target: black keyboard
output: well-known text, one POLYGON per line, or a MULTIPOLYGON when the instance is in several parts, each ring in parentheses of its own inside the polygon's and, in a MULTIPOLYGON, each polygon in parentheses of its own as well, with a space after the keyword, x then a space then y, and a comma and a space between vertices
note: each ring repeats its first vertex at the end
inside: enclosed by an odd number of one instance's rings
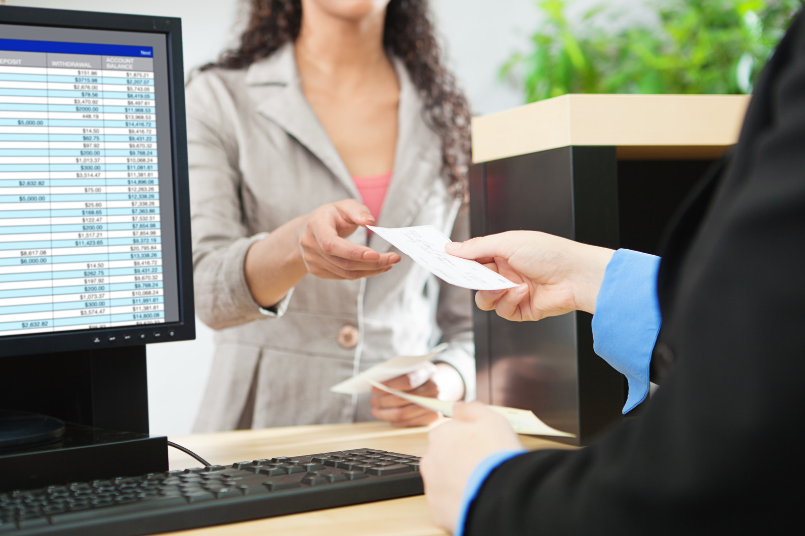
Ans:
POLYGON ((414 495, 423 494, 418 457, 370 449, 357 449, 296 457, 263 459, 224 466, 213 466, 140 476, 85 482, 0 494, 0 535, 96 535, 137 536, 276 516, 414 495))

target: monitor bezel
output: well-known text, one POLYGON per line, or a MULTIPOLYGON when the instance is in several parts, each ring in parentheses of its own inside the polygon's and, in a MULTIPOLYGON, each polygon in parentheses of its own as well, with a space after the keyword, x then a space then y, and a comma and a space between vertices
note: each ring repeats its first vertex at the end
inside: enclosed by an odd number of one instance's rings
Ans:
POLYGON ((1 6, 0 11, 0 23, 33 26, 152 33, 165 34, 168 57, 168 91, 170 98, 171 133, 174 203, 179 321, 145 325, 20 335, 0 336, 0 360, 4 357, 130 346, 195 339, 195 329, 189 181, 187 147, 181 18, 9 6, 1 6))

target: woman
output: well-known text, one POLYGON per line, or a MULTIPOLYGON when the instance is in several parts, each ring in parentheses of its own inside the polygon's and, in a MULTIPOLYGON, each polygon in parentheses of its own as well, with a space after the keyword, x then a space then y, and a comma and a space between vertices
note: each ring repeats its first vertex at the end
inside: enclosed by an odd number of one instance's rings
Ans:
POLYGON ((391 386, 422 395, 458 400, 475 397, 470 293, 438 281, 365 228, 366 223, 390 227, 433 224, 457 241, 468 237, 468 217, 462 206, 469 149, 469 115, 466 100, 442 65, 424 0, 252 0, 249 21, 238 48, 225 53, 216 64, 206 66, 187 87, 196 306, 200 319, 218 331, 213 370, 196 425, 196 431, 365 420, 373 416, 400 426, 428 424, 438 416, 393 396, 351 397, 330 393, 328 387, 393 356, 424 354, 440 341, 450 343, 437 364, 388 382, 391 386))

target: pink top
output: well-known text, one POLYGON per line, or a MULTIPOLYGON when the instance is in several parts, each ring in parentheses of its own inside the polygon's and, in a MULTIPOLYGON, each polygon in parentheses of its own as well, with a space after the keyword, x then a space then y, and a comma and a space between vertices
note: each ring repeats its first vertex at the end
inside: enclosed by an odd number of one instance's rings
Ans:
POLYGON ((392 170, 384 174, 372 177, 353 177, 353 180, 360 194, 363 201, 376 221, 379 219, 379 215, 392 177, 392 170))

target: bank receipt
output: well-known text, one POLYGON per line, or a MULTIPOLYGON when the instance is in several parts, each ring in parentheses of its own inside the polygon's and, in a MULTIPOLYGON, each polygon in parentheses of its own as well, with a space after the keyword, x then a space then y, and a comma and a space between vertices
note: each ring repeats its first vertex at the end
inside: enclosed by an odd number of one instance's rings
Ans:
POLYGON ((371 230, 410 257, 418 264, 446 282, 456 286, 477 290, 498 290, 516 287, 517 285, 497 273, 474 261, 449 255, 445 250, 445 245, 452 241, 434 226, 422 226, 398 228, 387 228, 367 226, 371 230))

